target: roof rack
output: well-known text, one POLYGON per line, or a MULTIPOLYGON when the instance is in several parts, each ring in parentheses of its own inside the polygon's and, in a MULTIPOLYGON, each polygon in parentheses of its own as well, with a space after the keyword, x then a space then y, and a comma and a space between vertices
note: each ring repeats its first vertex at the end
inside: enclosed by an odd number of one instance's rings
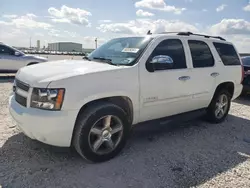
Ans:
POLYGON ((207 38, 212 38, 219 39, 225 41, 227 41, 225 39, 219 36, 213 36, 198 34, 190 32, 163 32, 158 34, 164 34, 177 33, 177 35, 188 36, 192 35, 197 36, 201 36, 207 38))
MULTIPOLYGON (((178 34, 182 32, 162 32, 157 34, 170 34, 174 33, 178 34)), ((186 33, 185 31, 184 33, 186 33)))
POLYGON ((176 35, 181 35, 188 36, 193 35, 198 36, 202 36, 206 38, 214 38, 219 39, 225 41, 227 41, 225 39, 219 36, 213 36, 198 34, 190 32, 180 32, 176 35))
POLYGON ((148 29, 147 35, 152 35, 151 31, 149 30, 148 29))
MULTIPOLYGON (((177 31, 179 32, 162 32, 157 34, 168 34, 177 33, 175 34, 184 33, 189 33, 187 32, 181 32, 177 31)), ((152 30, 148 30, 147 35, 151 35, 154 34, 150 31, 152 30)))

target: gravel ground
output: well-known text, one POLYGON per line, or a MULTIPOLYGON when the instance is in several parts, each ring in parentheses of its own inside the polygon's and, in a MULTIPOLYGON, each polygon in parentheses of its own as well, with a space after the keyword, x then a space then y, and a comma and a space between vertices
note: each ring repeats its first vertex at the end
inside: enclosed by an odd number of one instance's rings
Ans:
POLYGON ((39 143, 28 138, 18 131, 8 112, 8 97, 12 85, 4 80, 0 85, 0 172, 0 187, 22 187, 26 188, 31 187, 53 187, 71 188, 75 187, 88 188, 120 188, 131 187, 142 188, 209 187, 250 187, 250 112, 250 99, 238 99, 232 105, 229 117, 224 123, 217 125, 208 124, 198 119, 183 123, 164 125, 149 125, 139 126, 135 128, 127 146, 124 150, 121 155, 108 162, 99 164, 88 164, 77 155, 76 152, 63 148, 56 148, 39 143))

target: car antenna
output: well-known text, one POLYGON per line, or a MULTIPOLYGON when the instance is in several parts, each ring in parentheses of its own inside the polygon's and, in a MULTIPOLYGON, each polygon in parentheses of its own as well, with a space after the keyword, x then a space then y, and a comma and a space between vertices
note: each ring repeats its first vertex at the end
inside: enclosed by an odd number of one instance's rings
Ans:
POLYGON ((152 35, 151 31, 149 30, 147 33, 147 35, 152 35))

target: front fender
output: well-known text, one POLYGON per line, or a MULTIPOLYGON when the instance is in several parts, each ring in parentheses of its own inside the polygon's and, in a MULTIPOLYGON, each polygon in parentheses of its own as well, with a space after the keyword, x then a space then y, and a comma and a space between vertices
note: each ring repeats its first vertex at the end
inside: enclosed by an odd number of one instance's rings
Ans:
POLYGON ((115 97, 126 97, 130 99, 133 105, 133 125, 135 122, 136 124, 139 117, 139 103, 136 101, 139 101, 136 97, 124 91, 114 91, 116 92, 111 92, 101 93, 94 95, 87 96, 82 99, 83 100, 75 101, 74 103, 71 110, 75 110, 80 111, 83 106, 93 101, 94 101, 106 98, 115 97))

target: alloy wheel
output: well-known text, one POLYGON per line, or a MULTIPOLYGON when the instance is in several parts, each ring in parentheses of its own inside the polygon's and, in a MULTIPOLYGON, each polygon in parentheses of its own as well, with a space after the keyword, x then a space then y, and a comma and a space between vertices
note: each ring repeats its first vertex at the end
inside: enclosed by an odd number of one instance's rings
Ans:
POLYGON ((220 95, 216 103, 215 114, 216 118, 220 119, 224 116, 227 111, 228 105, 229 104, 227 95, 223 94, 221 95, 220 95))
POLYGON ((123 135, 123 126, 122 122, 117 116, 109 115, 107 116, 101 117, 100 119, 96 121, 90 130, 88 138, 89 145, 92 151, 97 154, 100 155, 107 154, 113 151, 117 146, 120 142, 123 135))

